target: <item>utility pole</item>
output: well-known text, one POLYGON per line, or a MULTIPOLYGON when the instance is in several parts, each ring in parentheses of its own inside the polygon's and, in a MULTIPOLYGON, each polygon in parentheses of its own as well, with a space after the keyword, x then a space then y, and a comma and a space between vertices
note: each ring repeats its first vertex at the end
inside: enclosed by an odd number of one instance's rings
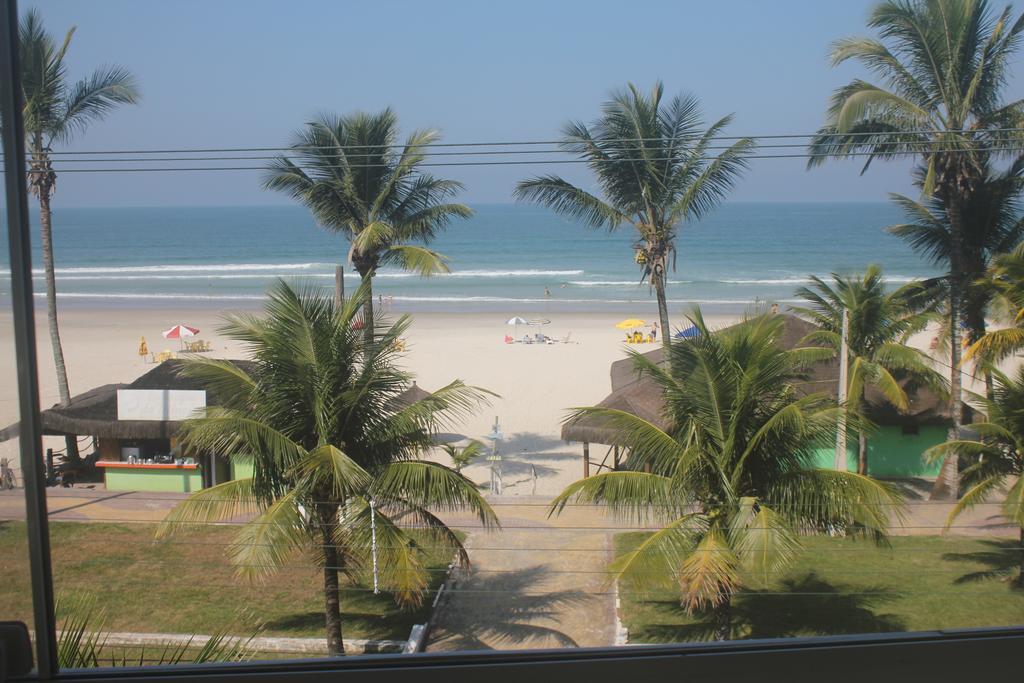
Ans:
POLYGON ((839 414, 837 429, 835 459, 834 463, 836 471, 846 471, 846 425, 848 382, 848 337, 849 319, 848 310, 844 307, 842 312, 841 341, 839 364, 838 396, 839 414))
POLYGON ((344 271, 343 267, 339 265, 335 269, 334 300, 335 309, 340 310, 343 304, 344 296, 344 283, 343 279, 344 271))
POLYGON ((490 473, 490 492, 495 495, 502 495, 503 489, 501 462, 502 458, 499 454, 499 443, 503 438, 498 418, 496 415, 492 430, 488 436, 493 442, 491 455, 486 458, 491 462, 490 473))

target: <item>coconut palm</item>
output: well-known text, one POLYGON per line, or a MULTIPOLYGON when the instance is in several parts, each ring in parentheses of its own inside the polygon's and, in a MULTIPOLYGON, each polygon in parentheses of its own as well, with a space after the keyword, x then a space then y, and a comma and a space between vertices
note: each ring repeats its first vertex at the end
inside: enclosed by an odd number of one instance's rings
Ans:
POLYGON ((843 310, 848 313, 848 365, 847 408, 861 417, 858 431, 858 473, 868 475, 867 435, 870 426, 865 417, 867 388, 874 387, 897 409, 904 410, 908 407, 908 398, 900 379, 913 379, 944 392, 943 379, 931 366, 925 354, 905 344, 910 336, 924 329, 935 316, 915 311, 912 304, 919 295, 922 285, 912 283, 888 292, 880 267, 871 264, 863 274, 846 277, 832 273, 832 285, 816 276, 811 276, 812 286, 797 288, 796 295, 807 302, 808 306, 792 308, 794 312, 806 317, 820 328, 806 336, 802 343, 822 345, 832 350, 835 358, 840 353, 843 310))
POLYGON ((801 532, 828 533, 840 529, 883 537, 900 500, 893 488, 856 473, 815 468, 814 450, 833 443, 838 414, 836 405, 822 394, 803 395, 792 385, 802 379, 799 350, 784 350, 778 345, 783 322, 779 316, 763 315, 717 333, 708 329, 698 309, 692 319, 701 335, 672 345, 665 368, 633 353, 638 373, 656 383, 664 393, 667 431, 627 412, 598 407, 576 409, 569 419, 595 415, 618 431, 617 445, 629 449, 628 470, 607 472, 572 483, 552 502, 553 515, 572 502, 606 505, 610 513, 633 521, 652 521, 661 528, 614 562, 611 573, 627 587, 640 591, 661 585, 681 587, 681 604, 691 612, 712 610, 718 640, 731 637, 730 607, 734 596, 746 585, 765 582, 798 556, 801 532))
POLYGON ((422 171, 426 148, 440 140, 437 130, 413 131, 401 146, 398 142, 398 120, 391 108, 375 114, 358 113, 346 116, 322 115, 295 134, 290 151, 271 162, 263 182, 265 188, 285 192, 305 205, 322 227, 344 234, 350 243, 348 259, 366 284, 363 318, 367 340, 373 337, 373 308, 372 279, 382 265, 393 265, 425 275, 447 272, 446 258, 418 243, 425 243, 454 218, 467 218, 473 214, 467 206, 449 202, 463 187, 456 181, 440 179, 422 171))
POLYGON ((463 468, 470 464, 486 452, 486 448, 484 444, 474 439, 469 442, 466 446, 459 447, 449 443, 441 446, 442 450, 448 455, 451 460, 456 472, 461 472, 463 468))
MULTIPOLYGON (((963 278, 965 282, 963 301, 963 328, 965 332, 965 344, 975 345, 986 333, 986 317, 993 303, 998 301, 999 290, 985 275, 996 256, 1014 250, 1024 237, 1024 207, 1021 203, 1021 195, 1024 190, 1024 156, 1019 156, 1003 171, 987 171, 985 179, 968 198, 964 210, 965 223, 972 227, 964 236, 963 278)), ((893 198, 906 215, 908 222, 888 227, 889 231, 905 240, 928 260, 949 272, 951 242, 948 218, 942 203, 934 198, 918 201, 893 193, 893 198)), ((947 275, 926 282, 943 299, 945 295, 947 275)), ((991 376, 982 363, 979 369, 985 372, 986 384, 991 388, 991 376)), ((918 186, 924 183, 924 173, 919 169, 917 173, 918 186)))
POLYGON ((986 275, 976 286, 986 290, 994 301, 996 307, 1007 312, 1011 322, 1010 326, 1000 329, 989 331, 972 345, 965 353, 965 360, 976 360, 990 367, 1009 356, 1024 350, 1024 244, 1020 244, 1010 253, 999 255, 994 258, 986 275))
POLYGON ((590 128, 581 122, 572 122, 563 127, 562 149, 585 160, 596 177, 603 198, 554 175, 539 176, 518 183, 514 194, 517 199, 534 201, 596 228, 616 229, 628 224, 637 232, 636 257, 644 279, 649 279, 657 298, 663 343, 667 348, 671 342, 666 295, 666 272, 676 264, 676 239, 683 224, 699 221, 724 199, 747 166, 747 159, 755 145, 748 137, 734 142, 716 155, 710 152, 733 118, 726 116, 704 130, 698 99, 691 95, 680 95, 663 104, 663 85, 657 81, 648 96, 631 83, 626 90, 613 92, 602 108, 602 116, 590 128))
POLYGON ((486 528, 496 525, 496 516, 470 480, 441 464, 419 459, 439 427, 478 408, 486 394, 457 380, 419 401, 402 398, 411 385, 411 376, 397 367, 396 341, 406 330, 410 320, 403 316, 368 344, 352 324, 366 296, 363 286, 337 310, 331 297, 294 289, 281 281, 271 290, 264 317, 237 315, 227 317, 221 331, 247 345, 255 361, 251 372, 225 360, 199 359, 185 361, 182 372, 203 382, 220 404, 183 426, 182 441, 184 448, 231 458, 248 458, 254 463, 253 476, 209 487, 182 502, 168 517, 159 533, 164 535, 192 523, 227 519, 248 511, 255 516, 242 526, 229 551, 240 575, 255 579, 269 575, 301 550, 309 551, 322 568, 328 650, 333 654, 343 654, 339 572, 355 580, 371 565, 380 584, 404 603, 418 604, 428 583, 417 541, 433 547, 449 547, 465 563, 469 560, 458 536, 435 515, 436 511, 470 510, 486 528))
MULTIPOLYGON (((849 37, 833 44, 832 61, 836 66, 854 59, 879 79, 879 84, 857 79, 833 92, 827 122, 811 142, 809 167, 852 154, 865 154, 865 171, 872 160, 917 155, 924 169, 923 193, 942 204, 949 224, 948 299, 950 366, 950 439, 958 439, 962 422, 960 362, 960 324, 966 279, 965 246, 974 227, 968 223, 964 208, 985 177, 989 159, 1021 146, 1019 129, 1024 123, 1024 100, 1003 102, 1008 71, 1024 30, 1024 15, 1014 18, 1010 7, 996 14, 987 0, 884 0, 873 8, 867 24, 878 32, 878 38, 849 37)), ((943 466, 932 497, 956 496, 956 461, 952 459, 943 466)))
MULTIPOLYGON (((963 470, 962 477, 966 489, 962 497, 949 513, 946 524, 947 530, 960 514, 997 496, 1002 497, 1001 512, 1005 518, 1020 527, 1021 546, 1024 547, 1024 368, 1019 368, 1013 377, 994 370, 995 389, 993 398, 974 397, 987 416, 987 422, 971 424, 971 429, 979 435, 978 440, 957 440, 938 445, 925 453, 933 460, 941 460, 948 457, 967 456, 974 462, 963 470)), ((1019 564, 1017 585, 1024 588, 1024 554, 1018 556, 1019 564)))
MULTIPOLYGON (((38 199, 40 211, 40 238, 44 275, 48 325, 61 405, 70 405, 71 397, 58 323, 54 263, 51 200, 56 188, 57 174, 52 165, 52 151, 55 144, 66 143, 76 134, 83 133, 91 122, 102 120, 119 105, 139 102, 139 92, 133 75, 121 66, 104 66, 75 83, 69 81, 67 55, 76 28, 69 29, 59 45, 46 29, 38 12, 33 8, 24 15, 19 27, 19 51, 23 104, 23 118, 29 162, 28 189, 38 199)), ((76 437, 70 435, 66 440, 68 457, 76 460, 78 453, 76 437)))

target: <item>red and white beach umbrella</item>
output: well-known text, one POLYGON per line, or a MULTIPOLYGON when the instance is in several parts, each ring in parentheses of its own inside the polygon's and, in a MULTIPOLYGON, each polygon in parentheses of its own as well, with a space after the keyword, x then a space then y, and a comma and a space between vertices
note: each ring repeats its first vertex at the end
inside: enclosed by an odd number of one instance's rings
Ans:
POLYGON ((191 337, 197 335, 200 331, 200 329, 181 324, 178 324, 162 332, 162 337, 169 339, 181 339, 185 337, 191 337))

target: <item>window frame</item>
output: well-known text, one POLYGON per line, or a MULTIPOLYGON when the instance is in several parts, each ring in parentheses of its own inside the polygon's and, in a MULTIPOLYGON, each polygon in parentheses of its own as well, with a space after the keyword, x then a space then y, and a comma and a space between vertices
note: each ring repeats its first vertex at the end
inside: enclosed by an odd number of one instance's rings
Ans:
POLYGON ((297 681, 320 683, 344 674, 346 683, 412 680, 415 676, 478 683, 483 675, 492 683, 522 680, 524 674, 541 680, 662 681, 683 675, 696 680, 713 677, 722 682, 762 679, 767 675, 785 676, 788 682, 819 681, 826 674, 831 682, 859 681, 875 674, 883 680, 931 681, 979 676, 979 669, 1011 669, 1024 649, 1024 626, 928 632, 578 649, 359 656, 330 659, 61 671, 58 666, 53 586, 43 465, 31 261, 31 248, 17 35, 18 15, 16 0, 0 0, 0 107, 4 130, 16 132, 3 139, 11 292, 20 415, 19 447, 25 491, 38 670, 28 679, 117 683, 159 681, 169 683, 203 681, 222 683, 297 681))

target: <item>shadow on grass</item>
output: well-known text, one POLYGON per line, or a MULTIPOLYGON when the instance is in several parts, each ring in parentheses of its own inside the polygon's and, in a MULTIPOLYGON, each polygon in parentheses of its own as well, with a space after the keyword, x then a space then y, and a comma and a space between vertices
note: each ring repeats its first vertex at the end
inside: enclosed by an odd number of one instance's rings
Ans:
POLYGON ((1024 550, 1018 540, 1006 540, 984 540, 979 542, 986 549, 971 552, 955 553, 947 553, 942 556, 943 560, 954 562, 974 563, 984 565, 984 569, 968 572, 954 579, 953 584, 963 584, 994 580, 1003 580, 1010 584, 1011 588, 1018 591, 1024 591, 1018 578, 1024 550))
POLYGON ((555 627, 536 622, 541 619, 558 624, 566 608, 579 606, 596 598, 581 591, 573 590, 559 590, 543 593, 541 587, 548 571, 544 567, 536 566, 517 571, 488 576, 475 575, 449 595, 449 601, 437 615, 429 646, 430 650, 487 650, 525 644, 534 647, 579 647, 572 638, 555 627))
MULTIPOLYGON (((879 611, 884 604, 898 597, 898 593, 881 586, 846 585, 828 582, 812 571, 799 578, 786 580, 778 587, 760 591, 756 590, 746 591, 734 601, 732 612, 733 638, 768 638, 886 632, 905 631, 904 622, 896 616, 879 611)), ((710 613, 690 616, 674 599, 641 603, 653 612, 648 621, 661 619, 669 623, 653 623, 630 629, 630 642, 661 643, 711 640, 713 636, 714 615, 710 613)))

